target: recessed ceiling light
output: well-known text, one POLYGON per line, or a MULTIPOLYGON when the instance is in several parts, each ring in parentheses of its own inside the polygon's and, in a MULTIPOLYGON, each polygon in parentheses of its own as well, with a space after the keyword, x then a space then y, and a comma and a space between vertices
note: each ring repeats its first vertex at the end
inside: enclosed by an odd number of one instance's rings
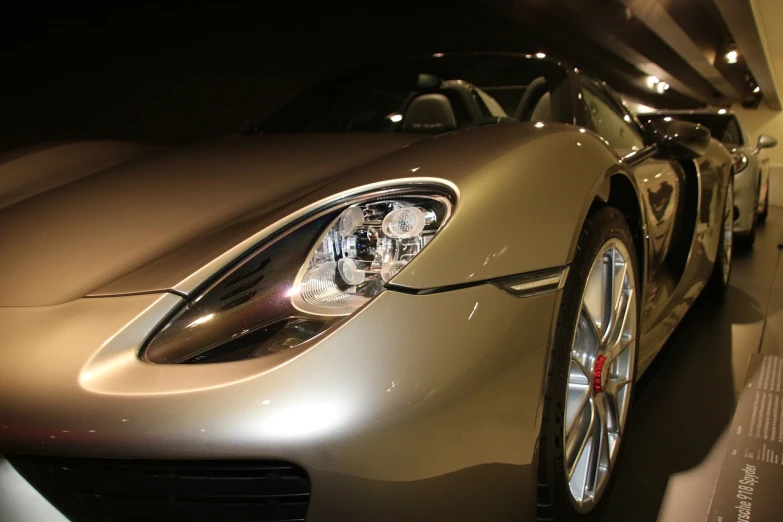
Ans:
POLYGON ((760 87, 758 86, 752 91, 755 93, 759 93, 760 91, 760 87))
POLYGON ((720 114, 725 114, 727 112, 726 109, 719 109, 718 112, 720 114))
POLYGON ((535 56, 540 59, 546 58, 546 54, 541 52, 538 53, 537 52, 535 56))
POLYGON ((651 89, 655 89, 656 85, 660 83, 660 79, 657 77, 652 75, 647 77, 646 82, 647 86, 651 89))
POLYGON ((736 64, 738 61, 739 55, 738 51, 734 50, 731 50, 727 52, 725 56, 727 63, 732 64, 736 64))

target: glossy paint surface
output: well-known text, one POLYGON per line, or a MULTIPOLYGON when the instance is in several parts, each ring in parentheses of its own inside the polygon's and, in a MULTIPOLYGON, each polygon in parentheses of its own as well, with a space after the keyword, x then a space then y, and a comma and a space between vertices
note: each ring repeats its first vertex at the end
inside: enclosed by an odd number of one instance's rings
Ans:
MULTIPOLYGON (((80 297, 200 237, 257 212, 267 212, 293 200, 353 167, 364 164, 416 140, 416 136, 338 136, 315 138, 304 136, 271 137, 262 141, 241 138, 153 155, 107 169, 53 188, 0 210, 0 251, 13 251, 14 255, 0 257, 0 306, 31 306, 63 303, 80 297)), ((151 289, 139 286, 134 290, 143 291, 151 289)))
MULTIPOLYGON (((705 157, 682 161, 660 157, 654 150, 614 151, 592 129, 589 120, 577 118, 576 125, 542 123, 490 125, 427 138, 416 135, 319 135, 230 137, 192 148, 149 155, 51 187, 0 211, 0 248, 15 255, 0 257, 0 330, 4 335, 0 390, 0 453, 127 458, 277 458, 303 465, 313 481, 310 520, 388 520, 534 517, 536 461, 546 364, 560 291, 519 299, 486 282, 492 279, 567 266, 573 258, 577 237, 592 205, 614 200, 618 184, 631 187, 624 200, 641 215, 628 224, 639 237, 641 335, 638 370, 644 370, 701 291, 715 262, 731 156, 714 139, 705 157), (294 348, 253 360, 217 364, 175 365, 142 362, 138 351, 166 318, 208 282, 285 225, 357 195, 395 187, 435 186, 452 193, 455 211, 443 229, 391 282, 395 285, 335 328, 294 348), (644 161, 627 162, 631 152, 639 152, 644 161), (427 288, 447 291, 416 295, 427 288), (685 194, 697 194, 695 208, 685 194)), ((19 480, 0 463, 0 480, 15 488, 19 480)))
MULTIPOLYGON (((740 212, 734 223, 734 231, 738 234, 749 234, 754 227, 756 213, 762 211, 760 207, 767 190, 767 174, 756 143, 750 141, 750 137, 737 116, 730 112, 724 116, 735 120, 744 144, 740 145, 726 145, 730 152, 743 154, 747 160, 744 168, 735 174, 735 205, 740 212)), ((675 119, 680 115, 686 114, 692 122, 697 120, 700 113, 709 116, 720 114, 714 110, 704 110, 702 111, 659 111, 656 115, 668 115, 675 119)))
POLYGON ((716 256, 720 235, 725 182, 731 163, 731 157, 722 145, 713 139, 707 155, 692 162, 688 167, 694 170, 696 177, 688 177, 682 164, 672 161, 651 159, 634 169, 634 175, 643 191, 648 227, 646 233, 648 247, 646 276, 643 289, 642 312, 642 335, 640 346, 639 369, 643 371, 663 345, 701 291, 710 275, 716 256), (689 240, 687 262, 682 273, 672 270, 668 263, 671 252, 671 241, 674 228, 686 226, 676 220, 678 205, 682 205, 681 192, 685 190, 685 183, 697 182, 697 208, 691 211, 696 220, 693 226, 693 236, 689 240))
MULTIPOLYGON (((148 332, 180 299, 170 294, 83 299, 59 306, 7 308, 0 310, 0 329, 19 333, 6 336, 6 363, 0 371, 0 449, 5 454, 25 453, 107 457, 186 458, 285 458, 306 467, 314 485, 310 521, 361 518, 363 503, 334 505, 327 499, 389 497, 416 489, 415 497, 430 491, 437 495, 453 495, 446 485, 456 480, 463 485, 485 481, 516 484, 515 490, 531 494, 471 497, 471 507, 456 501, 454 507, 508 518, 511 513, 530 512, 533 483, 529 482, 539 428, 538 409, 557 293, 519 299, 489 285, 422 297, 387 291, 322 341, 277 360, 264 359, 217 365, 153 365, 138 360, 137 353, 148 332)), ((408 518, 422 506, 400 501, 381 520, 408 518)))

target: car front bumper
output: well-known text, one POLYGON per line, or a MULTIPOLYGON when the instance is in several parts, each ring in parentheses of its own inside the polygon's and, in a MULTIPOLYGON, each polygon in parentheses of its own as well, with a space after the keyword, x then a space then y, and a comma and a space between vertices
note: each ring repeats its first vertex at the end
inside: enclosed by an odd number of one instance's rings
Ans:
MULTIPOLYGON (((7 308, 0 311, 6 358, 0 372, 0 449, 11 461, 14 454, 109 458, 177 459, 275 459, 295 463, 307 471, 312 486, 308 522, 369 519, 376 520, 532 519, 535 515, 536 452, 545 371, 559 292, 518 299, 488 284, 448 292, 416 295, 387 291, 311 347, 272 370, 261 359, 211 365, 151 365, 136 356, 146 336, 180 301, 170 294, 83 299, 61 305, 38 308, 7 308)), ((0 521, 63 521, 62 517, 4 460, 0 460, 0 521), (26 491, 23 505, 4 498, 14 491, 26 491)))

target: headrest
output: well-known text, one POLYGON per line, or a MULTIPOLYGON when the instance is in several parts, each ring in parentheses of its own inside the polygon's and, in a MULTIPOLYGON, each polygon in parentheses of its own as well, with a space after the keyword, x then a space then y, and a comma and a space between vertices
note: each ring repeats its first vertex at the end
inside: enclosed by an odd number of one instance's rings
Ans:
POLYGON ((550 95, 548 91, 540 98, 532 112, 530 119, 530 121, 535 122, 539 121, 546 122, 552 121, 552 113, 550 95))
POLYGON ((412 100, 408 107, 404 118, 402 127, 403 131, 418 132, 437 133, 451 131, 457 128, 456 116, 448 98, 444 94, 430 93, 420 95, 412 100))
POLYGON ((548 90, 546 78, 542 76, 535 79, 526 88, 514 114, 514 118, 523 121, 531 121, 530 117, 535 106, 538 101, 548 90))

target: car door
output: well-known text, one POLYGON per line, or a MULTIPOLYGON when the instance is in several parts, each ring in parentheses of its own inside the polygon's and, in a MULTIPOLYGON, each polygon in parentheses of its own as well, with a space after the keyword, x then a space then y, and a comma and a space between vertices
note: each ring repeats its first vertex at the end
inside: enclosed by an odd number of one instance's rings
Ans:
MULTIPOLYGON (((666 312, 683 273, 693 235, 692 226, 689 235, 683 202, 685 198, 684 189, 686 174, 679 162, 650 157, 634 165, 632 172, 641 196, 647 224, 645 237, 647 241, 647 255, 643 263, 646 269, 644 291, 642 298, 642 319, 641 330, 644 337, 666 312), (684 253, 678 241, 686 245, 684 253)), ((582 75, 580 79, 581 91, 588 116, 588 124, 623 158, 645 147, 641 125, 635 117, 604 83, 582 75)), ((653 357, 656 343, 640 343, 640 361, 653 357)))

